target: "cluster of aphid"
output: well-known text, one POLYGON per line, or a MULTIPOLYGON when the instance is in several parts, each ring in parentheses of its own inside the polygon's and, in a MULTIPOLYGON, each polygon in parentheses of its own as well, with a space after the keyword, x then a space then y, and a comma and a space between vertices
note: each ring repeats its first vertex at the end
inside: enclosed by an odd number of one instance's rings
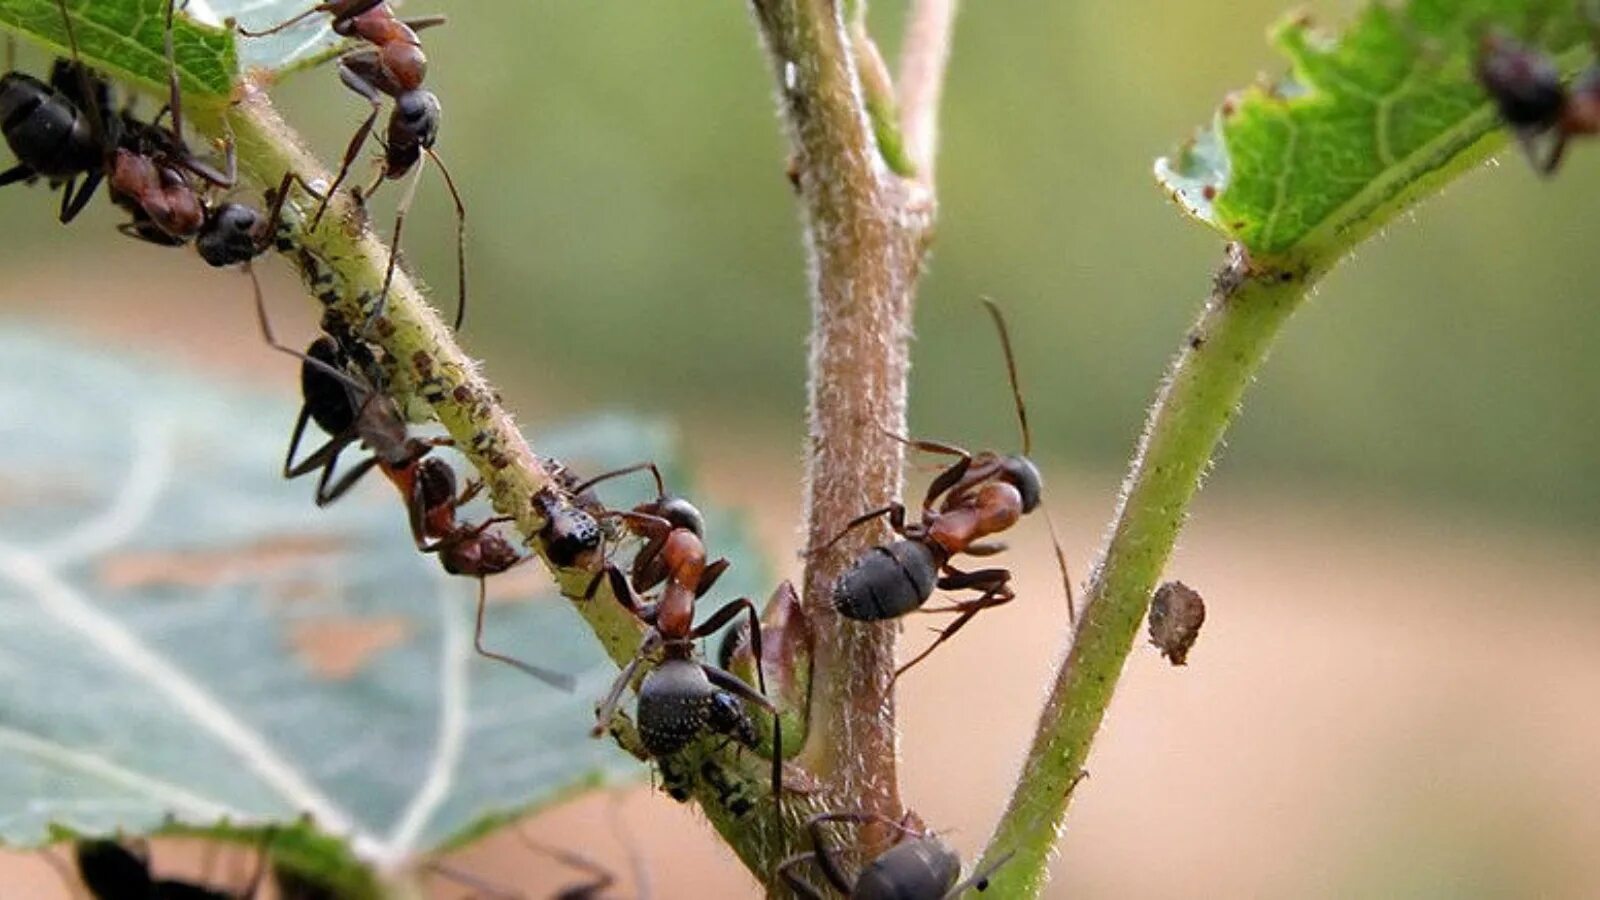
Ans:
POLYGON ((1495 103, 1502 120, 1511 129, 1535 170, 1544 175, 1553 174, 1559 167, 1571 138, 1600 135, 1600 64, 1589 65, 1570 86, 1565 82, 1556 61, 1547 53, 1500 31, 1489 31, 1482 38, 1476 69, 1479 82, 1495 103))
MULTIPOLYGON (((208 264, 248 266, 275 243, 288 194, 297 186, 320 200, 313 226, 361 153, 387 97, 393 100, 378 181, 354 192, 358 204, 386 179, 401 178, 433 155, 440 111, 438 98, 421 87, 427 63, 415 31, 444 21, 439 17, 401 21, 384 0, 331 0, 250 36, 274 33, 315 15, 328 15, 335 32, 360 44, 337 61, 341 80, 373 105, 350 143, 335 182, 321 193, 291 172, 268 198, 267 210, 211 198, 235 185, 232 147, 220 168, 192 154, 183 135, 181 96, 173 67, 167 109, 147 122, 126 108, 112 116, 109 84, 78 62, 72 19, 58 0, 74 60, 58 62, 48 84, 13 70, 0 79, 0 123, 18 164, 0 175, 0 184, 43 179, 63 191, 60 216, 64 223, 81 213, 102 181, 131 219, 120 228, 133 237, 163 245, 194 244, 208 264)), ((779 712, 766 695, 760 617, 745 597, 726 603, 696 626, 695 607, 728 568, 727 559, 709 560, 703 516, 688 500, 670 495, 655 464, 642 463, 582 480, 556 465, 559 485, 533 498, 546 524, 535 538, 552 565, 595 573, 586 597, 592 602, 602 584, 645 627, 642 644, 597 707, 596 735, 614 727, 625 692, 638 681, 634 720, 643 750, 661 763, 673 795, 686 800, 694 777, 672 777, 674 757, 702 738, 718 736, 754 749, 759 744, 748 706, 772 715, 771 787, 774 816, 782 816, 783 752, 779 712), (744 618, 757 685, 702 659, 694 643, 744 618), (594 499, 592 488, 604 481, 639 471, 653 475, 656 497, 626 510, 607 508, 594 499), (605 542, 631 537, 643 543, 626 570, 609 561, 605 542)), ((361 327, 329 313, 320 336, 302 353, 277 343, 270 330, 258 284, 254 293, 263 336, 273 346, 300 359, 303 401, 282 471, 287 479, 317 474, 316 504, 335 502, 375 467, 399 490, 418 551, 436 554, 447 573, 480 579, 475 642, 478 652, 568 691, 572 678, 484 648, 484 581, 529 557, 497 528, 507 516, 467 522, 460 511, 483 490, 481 481, 460 485, 455 470, 433 452, 451 440, 413 436, 400 408, 384 389, 387 364, 361 327), (307 426, 312 422, 328 436, 321 446, 297 460, 307 426), (356 444, 369 454, 355 465, 339 467, 340 455, 356 444)), ((1041 506, 1041 475, 1027 456, 1031 440, 1004 320, 992 302, 988 307, 1001 338, 1023 438, 1023 454, 973 453, 949 444, 895 437, 914 449, 955 458, 931 481, 914 522, 900 502, 863 513, 818 553, 870 521, 886 516, 898 539, 868 550, 838 578, 831 600, 839 616, 869 622, 897 619, 917 610, 955 615, 929 647, 896 672, 898 678, 981 612, 1016 598, 1007 568, 960 569, 957 557, 990 557, 1006 550, 995 537, 1041 506), (945 607, 925 607, 937 589, 966 594, 945 607)), ((778 873, 796 892, 821 896, 795 869, 811 861, 832 886, 853 898, 940 898, 982 883, 982 875, 960 884, 960 860, 940 839, 901 822, 854 812, 831 812, 808 823, 815 849, 784 862, 778 873), (902 839, 848 878, 825 843, 824 825, 880 823, 898 831, 902 839)), ((81 873, 101 900, 138 896, 228 897, 218 891, 122 893, 95 886, 94 873, 146 871, 149 867, 114 844, 95 842, 79 846, 81 873)), ((166 41, 170 66, 174 0, 168 0, 166 41)), ((1057 546, 1071 617, 1073 607, 1065 560, 1057 546)), ((409 191, 395 219, 397 242, 409 201, 409 191)), ((368 311, 368 324, 382 315, 384 295, 368 311)), ((716 772, 701 772, 697 780, 714 786, 716 772)), ((466 300, 464 273, 457 325, 466 300)))

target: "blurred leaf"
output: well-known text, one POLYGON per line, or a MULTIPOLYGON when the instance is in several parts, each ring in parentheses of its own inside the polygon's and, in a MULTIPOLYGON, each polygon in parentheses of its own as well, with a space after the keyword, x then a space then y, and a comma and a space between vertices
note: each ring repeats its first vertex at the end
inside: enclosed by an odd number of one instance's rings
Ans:
MULTIPOLYGON (((638 770, 608 743, 588 738, 593 704, 615 674, 589 633, 534 565, 491 580, 491 591, 539 593, 526 602, 493 604, 486 633, 491 646, 580 677, 576 693, 564 694, 471 652, 473 581, 444 576, 435 559, 415 553, 396 496, 379 477, 324 511, 311 504, 312 484, 278 477, 293 408, 65 341, 0 330, 0 640, 0 797, 0 842, 37 847, 55 824, 85 834, 288 823, 307 813, 320 832, 342 838, 368 863, 396 863, 461 839, 489 821, 546 803, 616 772, 638 770)), ((603 465, 665 455, 664 432, 612 419, 551 434, 540 446, 603 465)))
POLYGON ((1506 140, 1492 106, 1474 78, 1472 67, 1480 33, 1492 23, 1535 38, 1542 46, 1577 59, 1582 38, 1577 5, 1569 0, 1411 0, 1402 4, 1371 4, 1337 39, 1318 34, 1304 16, 1288 19, 1273 30, 1273 42, 1292 60, 1292 75, 1273 86, 1253 85, 1227 99, 1213 124, 1171 158, 1157 161, 1156 176, 1185 210, 1261 257, 1295 255, 1312 262, 1326 262, 1381 227, 1411 203, 1487 157, 1506 140))
MULTIPOLYGON (((168 67, 164 46, 166 0, 65 0, 73 17, 79 53, 84 61, 118 79, 137 83, 161 93, 167 89, 168 67)), ((201 25, 180 14, 175 20, 173 38, 175 59, 181 85, 188 97, 226 98, 231 94, 238 65, 232 32, 201 25)), ((0 24, 41 44, 60 57, 71 55, 58 0, 0 0, 0 24)))
MULTIPOLYGON (((264 70, 281 74, 313 66, 336 55, 346 41, 331 28, 332 19, 328 14, 319 13, 310 16, 279 33, 263 37, 242 37, 238 38, 240 62, 244 71, 264 70)), ((218 25, 231 18, 248 30, 262 31, 281 24, 315 6, 314 0, 192 0, 188 12, 204 21, 218 25)))

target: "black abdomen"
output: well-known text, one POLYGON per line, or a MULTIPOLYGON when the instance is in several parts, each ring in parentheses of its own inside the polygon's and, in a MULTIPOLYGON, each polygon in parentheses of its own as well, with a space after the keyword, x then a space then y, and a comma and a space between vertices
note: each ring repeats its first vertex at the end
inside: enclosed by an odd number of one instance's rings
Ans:
POLYGON ((937 575, 938 563, 932 550, 922 542, 898 540, 890 544, 869 550, 849 569, 841 575, 834 588, 833 603, 836 610, 845 617, 862 621, 880 621, 899 617, 917 609, 931 596, 937 575))

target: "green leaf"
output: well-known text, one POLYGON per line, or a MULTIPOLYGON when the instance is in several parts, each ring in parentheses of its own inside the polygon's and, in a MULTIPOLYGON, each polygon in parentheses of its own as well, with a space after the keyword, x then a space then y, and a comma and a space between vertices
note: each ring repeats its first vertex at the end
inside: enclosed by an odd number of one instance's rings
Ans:
MULTIPOLYGON (((332 31, 331 17, 325 14, 316 14, 279 33, 263 37, 242 37, 238 38, 240 61, 245 72, 266 71, 279 75, 313 66, 332 58, 346 45, 346 40, 332 31)), ((304 12, 314 4, 313 0, 192 0, 189 12, 204 21, 219 25, 229 19, 236 19, 243 28, 259 31, 268 29, 304 12)))
MULTIPOLYGON (((394 491, 378 476, 326 510, 313 507, 311 480, 285 482, 279 468, 295 408, 77 343, 0 330, 0 437, 0 798, 0 842, 35 847, 49 840, 52 826, 92 835, 286 824, 307 813, 319 831, 345 840, 366 864, 394 865, 464 839, 501 820, 637 766, 608 743, 588 737, 594 703, 616 674, 591 635, 534 565, 499 578, 537 595, 491 605, 486 638, 491 647, 579 677, 577 692, 565 694, 472 652, 473 580, 443 576, 436 558, 416 553, 394 491)), ((669 432, 615 418, 541 435, 540 447, 586 472, 668 454, 669 432)), ((283 382, 293 383, 295 367, 286 361, 283 382)))
MULTIPOLYGON (((168 82, 168 66, 164 46, 166 0, 67 0, 66 5, 72 16, 81 59, 120 80, 140 84, 154 91, 165 92, 168 82)), ((232 32, 200 24, 180 13, 175 20, 173 33, 174 57, 186 100, 225 100, 231 95, 239 69, 232 32)), ((70 55, 67 34, 57 0, 0 0, 0 26, 17 32, 62 57, 70 55)))
POLYGON ((1490 101, 1476 82, 1472 69, 1479 37, 1488 26, 1503 27, 1562 55, 1569 67, 1586 56, 1576 2, 1569 0, 1411 0, 1402 4, 1370 4, 1338 38, 1321 35, 1302 17, 1288 19, 1272 31, 1273 42, 1292 60, 1292 74, 1276 84, 1251 86, 1226 100, 1211 127, 1155 167, 1158 179, 1187 212, 1243 245, 1258 259, 1293 258, 1314 266, 1326 264, 1443 183, 1487 158, 1506 140, 1490 101))

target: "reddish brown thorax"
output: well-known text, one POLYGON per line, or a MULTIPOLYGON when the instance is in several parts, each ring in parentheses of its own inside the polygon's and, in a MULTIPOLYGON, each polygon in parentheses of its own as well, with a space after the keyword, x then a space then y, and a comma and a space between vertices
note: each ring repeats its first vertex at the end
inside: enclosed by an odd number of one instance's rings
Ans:
POLYGON ((1022 513, 1022 498, 1020 492, 1011 484, 1001 481, 991 481, 965 497, 962 505, 947 509, 931 519, 927 526, 927 538, 951 556, 964 552, 965 548, 984 537, 1007 530, 1018 521, 1022 513))
POLYGON ((204 209, 197 193, 181 172, 169 166, 160 165, 151 158, 118 148, 109 181, 112 192, 135 203, 164 234, 177 239, 186 239, 198 233, 204 222, 204 209))
POLYGON ((416 32, 395 16, 386 2, 347 21, 337 29, 344 35, 358 38, 377 46, 383 68, 393 80, 393 86, 400 92, 415 90, 423 84, 426 74, 427 61, 416 32))
POLYGON ((692 624, 696 591, 705 569, 706 553, 702 541, 690 530, 679 528, 670 532, 660 552, 660 558, 669 572, 669 579, 658 602, 656 627, 666 636, 685 634, 692 630, 692 624))

